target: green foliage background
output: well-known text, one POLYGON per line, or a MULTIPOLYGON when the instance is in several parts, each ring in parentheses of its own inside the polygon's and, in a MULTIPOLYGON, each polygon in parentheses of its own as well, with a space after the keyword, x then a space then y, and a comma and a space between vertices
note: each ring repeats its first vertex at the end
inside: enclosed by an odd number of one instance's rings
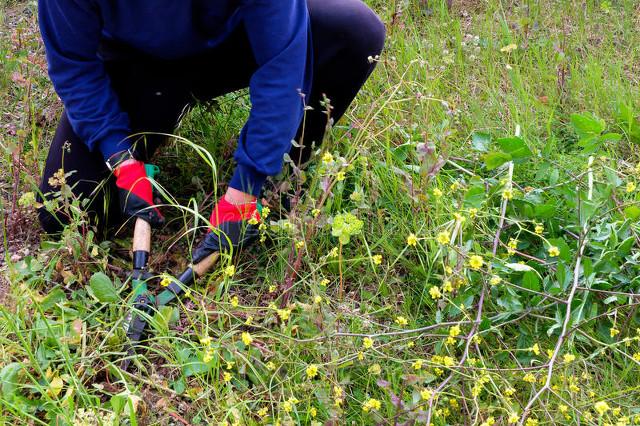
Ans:
MULTIPOLYGON (((277 180, 290 183, 287 192, 307 189, 290 215, 281 214, 274 194, 262 243, 237 256, 224 258, 219 267, 200 281, 180 304, 162 309, 152 317, 153 333, 138 352, 134 374, 118 372, 124 341, 123 320, 128 310, 129 228, 110 241, 99 242, 80 213, 59 242, 38 237, 33 195, 60 106, 47 79, 32 3, 8 3, 2 9, 0 89, 2 93, 0 197, 3 227, 3 304, 0 310, 0 414, 7 424, 386 424, 631 424, 640 420, 639 365, 638 179, 640 35, 640 5, 634 1, 453 1, 452 10, 443 2, 371 2, 388 26, 387 46, 375 72, 346 118, 334 129, 308 170, 277 180)), ((152 269, 157 273, 181 270, 217 190, 231 172, 232 141, 247 115, 247 94, 238 92, 192 110, 177 132, 179 137, 158 156, 169 224, 154 235, 152 269)), ((70 199, 61 185, 60 203, 74 213, 82 201, 70 199)))

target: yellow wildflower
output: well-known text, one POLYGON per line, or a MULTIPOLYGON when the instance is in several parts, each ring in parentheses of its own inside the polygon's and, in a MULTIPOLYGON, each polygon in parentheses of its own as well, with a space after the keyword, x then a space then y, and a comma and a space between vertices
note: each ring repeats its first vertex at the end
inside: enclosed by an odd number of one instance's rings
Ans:
POLYGON ((453 215, 456 221, 462 224, 463 223, 466 221, 466 217, 458 213, 453 213, 453 215))
POLYGON ((423 400, 428 400, 432 397, 433 393, 431 389, 426 388, 420 391, 420 395, 423 400))
POLYGON ((210 345, 212 341, 212 337, 208 336, 207 336, 200 339, 200 343, 205 346, 210 345))
POLYGON ((516 413, 511 413, 508 418, 508 423, 510 424, 514 424, 518 422, 519 418, 518 414, 516 413))
POLYGON ((282 321, 286 321, 290 318, 291 312, 291 311, 292 310, 284 308, 286 309, 277 309, 277 313, 281 320, 282 321))
POLYGON ((315 407, 311 407, 309 411, 310 416, 313 418, 315 418, 317 415, 317 409, 315 407))
POLYGON ((573 362, 576 358, 574 354, 565 354, 563 357, 565 363, 569 363, 573 362))
POLYGON ((431 295, 432 299, 437 299, 443 296, 438 286, 432 286, 429 291, 430 295, 431 295))
POLYGON ((322 161, 325 165, 334 161, 334 159, 331 153, 327 152, 325 152, 322 157, 322 161))
POLYGON ((262 418, 265 417, 268 413, 268 407, 264 406, 266 407, 263 407, 257 411, 257 415, 262 418))
POLYGON ((325 278, 321 280, 319 284, 320 286, 325 287, 330 283, 329 279, 325 278))
POLYGON ((314 304, 321 304, 322 300, 322 297, 320 295, 316 295, 314 298, 314 304))
POLYGON ((301 249, 305 246, 305 241, 303 240, 299 240, 301 241, 297 241, 295 244, 296 249, 300 250, 301 249))
POLYGON ((272 371, 276 369, 276 365, 271 361, 269 361, 266 365, 267 370, 272 371))
POLYGON ((433 195, 437 198, 441 197, 443 195, 442 191, 438 188, 434 188, 433 191, 433 195))
POLYGON ((535 229, 535 233, 539 235, 543 234, 544 230, 544 226, 540 224, 536 224, 535 229))
POLYGON ((162 281, 161 279, 160 285, 163 287, 168 287, 171 283, 172 281, 170 277, 168 276, 163 276, 162 281))
POLYGON ((444 245, 448 244, 450 241, 450 236, 448 232, 446 231, 442 231, 438 233, 436 239, 439 244, 444 245))
POLYGON ((371 374, 375 375, 379 375, 381 372, 381 367, 379 364, 375 363, 368 368, 368 372, 371 374))
POLYGON ((418 370, 422 369, 423 363, 423 361, 419 359, 415 361, 414 361, 412 365, 412 367, 414 370, 418 370))
POLYGON ((610 328, 610 337, 613 338, 621 332, 615 327, 611 327, 613 328, 610 328))
POLYGON ((481 269, 484 263, 484 259, 481 257, 483 256, 476 255, 472 255, 469 260, 469 264, 471 268, 476 270, 481 269))
POLYGON ((378 254, 372 256, 373 263, 376 265, 381 265, 382 261, 383 260, 382 255, 378 254))
POLYGON ((243 342, 246 346, 248 346, 253 342, 253 338, 249 332, 243 332, 241 336, 241 338, 243 342))
POLYGON ((363 408, 362 408, 364 412, 368 412, 372 410, 379 410, 381 407, 381 403, 378 399, 371 398, 363 404, 363 408))
POLYGON ((610 407, 606 401, 599 401, 594 404, 594 408, 598 414, 602 416, 603 415, 609 410, 610 410, 610 407))
POLYGON ((449 336, 453 337, 457 337, 461 332, 461 330, 460 326, 456 325, 457 326, 452 326, 449 330, 449 336))
POLYGON ((557 257, 560 253, 560 251, 558 247, 556 246, 551 246, 548 248, 548 252, 549 256, 553 257, 557 257))
POLYGON ((502 198, 505 200, 509 200, 513 199, 514 193, 513 195, 513 190, 509 188, 507 188, 503 190, 502 194, 502 198))
POLYGON ((370 349, 372 346, 373 348, 373 339, 369 337, 365 337, 363 340, 363 345, 362 345, 364 349, 370 349))
POLYGON ((395 320, 396 323, 401 326, 406 326, 408 323, 408 321, 405 317, 401 316, 397 316, 395 320))
POLYGON ((523 381, 534 384, 536 381, 536 380, 535 376, 531 373, 528 373, 524 376, 523 381))
POLYGON ((489 281, 490 285, 494 286, 500 284, 502 280, 501 277, 500 277, 496 275, 492 275, 492 276, 489 281))
POLYGON ((235 273, 235 266, 233 265, 229 265, 225 268, 224 273, 225 275, 229 277, 232 277, 235 273))
POLYGON ((631 193, 635 191, 637 186, 636 187, 636 183, 632 181, 628 181, 630 182, 627 182, 626 187, 625 189, 627 193, 631 193))
POLYGON ((505 46, 500 49, 501 52, 504 53, 508 53, 512 51, 517 49, 517 44, 513 43, 510 44, 505 46))
POLYGON ((230 301, 230 302, 233 307, 237 307, 239 304, 239 300, 238 296, 233 296, 230 301))
POLYGON ((226 383, 231 381, 232 380, 232 376, 229 372, 225 371, 223 374, 223 381, 226 383))
POLYGON ((529 349, 536 355, 540 355, 540 350, 539 345, 540 344, 536 343, 529 349))
POLYGON ((318 373, 318 369, 317 365, 313 364, 310 364, 306 369, 306 374, 309 379, 312 379, 316 377, 318 373))
POLYGON ((407 237, 407 245, 410 246, 415 247, 417 244, 418 240, 415 234, 414 233, 410 233, 407 237))
POLYGON ((453 284, 448 280, 447 280, 443 282, 443 286, 442 287, 443 291, 448 292, 452 292, 454 289, 453 284))

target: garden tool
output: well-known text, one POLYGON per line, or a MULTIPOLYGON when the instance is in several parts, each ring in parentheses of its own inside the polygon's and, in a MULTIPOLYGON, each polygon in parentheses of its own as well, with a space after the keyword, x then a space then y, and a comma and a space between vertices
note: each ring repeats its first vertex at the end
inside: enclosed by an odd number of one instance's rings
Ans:
MULTIPOLYGON (((121 368, 126 372, 135 353, 135 345, 141 340, 147 325, 146 318, 150 316, 161 307, 168 304, 184 293, 186 288, 192 284, 195 278, 204 275, 216 262, 219 256, 219 251, 213 252, 188 267, 160 293, 154 296, 149 290, 147 283, 153 276, 148 271, 148 263, 150 254, 151 238, 151 227, 145 220, 138 218, 134 226, 133 245, 133 257, 132 290, 133 305, 125 323, 125 328, 128 341, 126 348, 126 357, 121 364, 121 368)), ((150 179, 157 175, 158 171, 157 167, 147 164, 147 174, 150 179)))

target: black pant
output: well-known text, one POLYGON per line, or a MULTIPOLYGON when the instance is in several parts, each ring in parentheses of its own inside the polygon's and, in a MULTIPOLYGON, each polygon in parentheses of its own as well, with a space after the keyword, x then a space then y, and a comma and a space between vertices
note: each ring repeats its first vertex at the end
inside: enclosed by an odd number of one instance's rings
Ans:
MULTIPOLYGON (((128 113, 132 132, 172 133, 184 111, 198 101, 205 101, 248 86, 249 80, 257 67, 244 29, 242 25, 222 44, 203 55, 170 61, 149 57, 124 46, 102 44, 101 52, 109 78, 123 110, 128 113)), ((320 104, 325 94, 334 106, 330 116, 336 121, 342 116, 376 65, 367 58, 379 54, 383 48, 385 32, 384 26, 375 14, 359 0, 307 0, 310 17, 313 46, 313 75, 312 88, 306 103, 314 109, 307 111, 303 136, 301 125, 296 139, 304 141, 305 148, 302 152, 294 148, 290 154, 292 159, 305 161, 310 157, 312 141, 317 147, 322 141, 328 118, 320 104)), ((45 196, 55 190, 48 181, 59 169, 75 172, 66 179, 76 196, 90 199, 87 210, 91 219, 103 230, 120 223, 121 219, 114 183, 100 153, 91 152, 70 126, 67 116, 63 113, 50 148, 40 188, 45 196)), ((59 232, 69 220, 61 213, 54 214, 42 208, 38 214, 44 231, 51 233, 59 232)), ((147 160, 165 138, 147 135, 145 144, 136 143, 137 155, 147 160)))

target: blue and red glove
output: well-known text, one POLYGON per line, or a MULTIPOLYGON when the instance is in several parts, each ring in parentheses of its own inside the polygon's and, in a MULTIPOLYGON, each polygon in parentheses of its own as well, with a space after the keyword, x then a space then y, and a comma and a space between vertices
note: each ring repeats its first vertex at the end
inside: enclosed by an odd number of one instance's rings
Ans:
POLYGON ((193 253, 193 259, 196 263, 213 252, 244 247, 254 241, 259 234, 258 222, 261 220, 260 211, 260 207, 257 201, 237 205, 228 202, 224 196, 219 199, 212 212, 209 220, 212 226, 209 230, 202 243, 197 247, 193 253))
POLYGON ((164 218, 157 207, 150 207, 154 204, 152 186, 150 181, 147 176, 144 163, 132 157, 119 162, 113 171, 116 179, 121 210, 125 217, 138 217, 143 219, 153 226, 157 226, 164 223, 164 218))

